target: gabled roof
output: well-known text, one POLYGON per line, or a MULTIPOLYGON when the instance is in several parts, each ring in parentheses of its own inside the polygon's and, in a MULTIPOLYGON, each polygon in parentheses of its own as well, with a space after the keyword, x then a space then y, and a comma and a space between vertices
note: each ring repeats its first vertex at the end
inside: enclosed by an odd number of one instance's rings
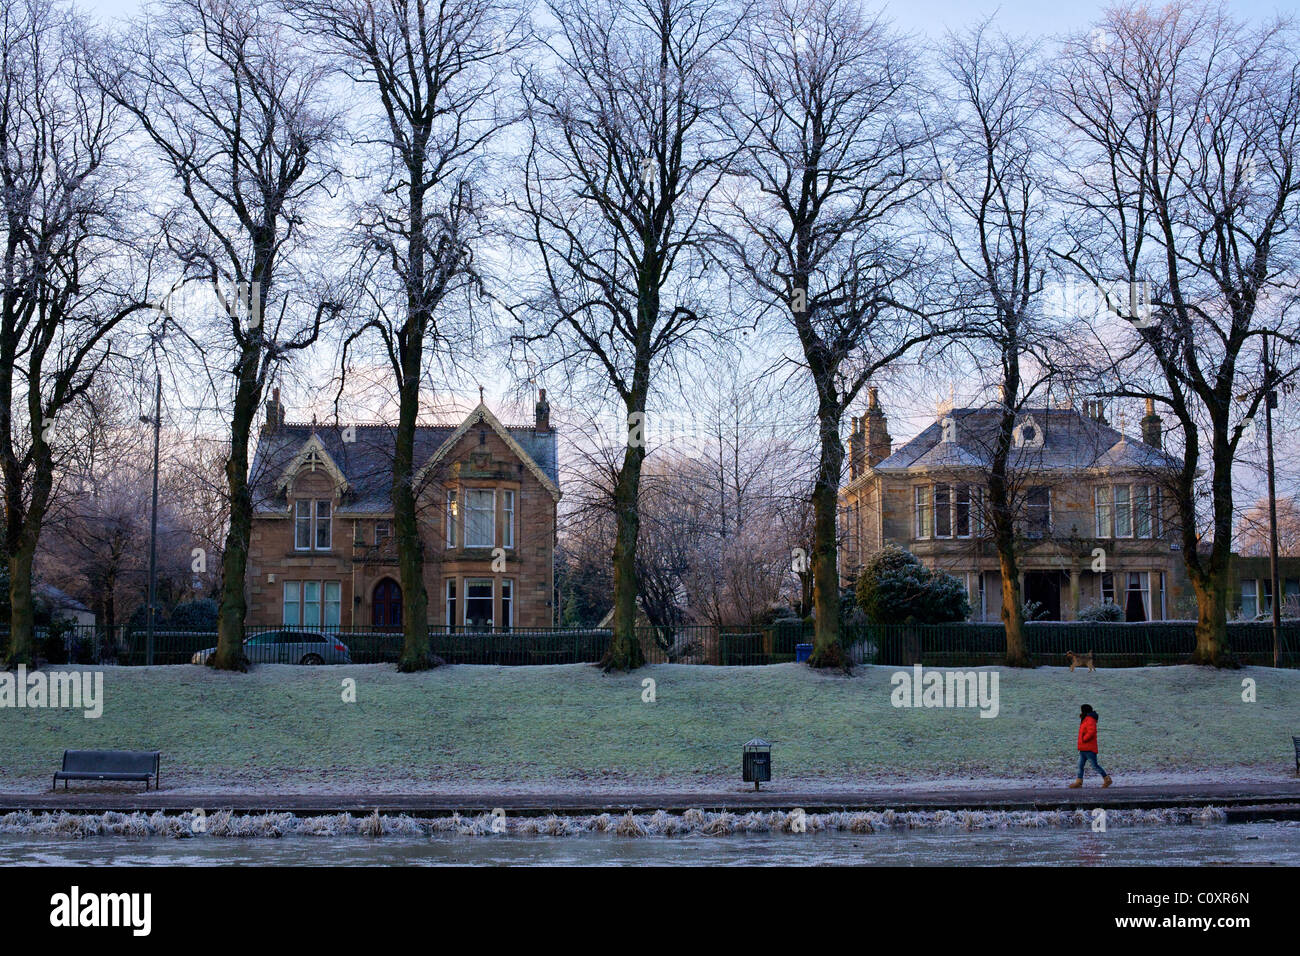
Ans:
MULTIPOLYGON (((1017 417, 1017 426, 1031 419, 1042 431, 1042 447, 1013 447, 1011 464, 1014 468, 1044 471, 1125 470, 1145 470, 1177 468, 1181 464, 1177 458, 1125 435, 1108 425, 1073 409, 1032 408, 1022 410, 1017 417)), ((954 409, 950 413, 956 421, 956 442, 942 442, 942 426, 936 421, 871 469, 875 473, 900 475, 939 469, 984 468, 990 463, 1002 412, 996 407, 954 409)))
MULTIPOLYGON (((250 470, 250 484, 255 514, 283 514, 286 506, 282 479, 291 467, 306 460, 312 449, 318 447, 322 460, 330 462, 347 483, 347 494, 336 509, 337 515, 391 513, 392 462, 395 426, 384 424, 319 424, 285 423, 259 438, 250 470)), ((416 427, 414 456, 417 472, 423 473, 436 456, 444 457, 455 443, 475 422, 483 421, 495 430, 522 462, 558 499, 559 493, 557 441, 554 431, 538 432, 531 426, 504 426, 481 405, 460 425, 424 425, 416 427)))
POLYGON ((414 477, 414 483, 418 486, 428 471, 449 453, 471 428, 480 423, 488 425, 507 445, 552 495, 557 501, 560 496, 558 481, 552 479, 481 401, 470 415, 446 440, 422 467, 418 469, 414 477))
POLYGON ((285 491, 303 467, 310 464, 314 471, 317 462, 328 473, 341 493, 345 493, 348 489, 347 478, 334 460, 317 434, 312 434, 303 445, 296 456, 287 464, 275 486, 276 493, 285 491))

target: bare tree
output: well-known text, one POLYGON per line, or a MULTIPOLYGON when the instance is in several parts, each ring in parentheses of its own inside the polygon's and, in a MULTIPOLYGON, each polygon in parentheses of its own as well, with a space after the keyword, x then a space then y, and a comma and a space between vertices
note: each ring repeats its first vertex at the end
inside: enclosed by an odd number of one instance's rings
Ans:
MULTIPOLYGON (((1240 553, 1249 556, 1268 556, 1270 547, 1270 519, 1268 499, 1259 499, 1243 513, 1237 523, 1236 534, 1240 553)), ((1300 506, 1292 497, 1278 497, 1277 502, 1277 522, 1280 556, 1300 557, 1300 506)))
POLYGON ((613 639, 603 665, 623 671, 643 664, 635 633, 640 490, 648 401, 659 372, 708 322, 703 289, 709 254, 704 247, 709 203, 736 145, 718 125, 725 102, 720 46, 736 27, 736 7, 727 0, 553 0, 547 5, 558 24, 556 36, 545 45, 547 63, 530 70, 523 79, 529 129, 522 231, 540 264, 541 288, 529 303, 521 339, 549 351, 543 365, 563 369, 573 382, 616 394, 625 415, 626 443, 612 492, 617 525, 613 553, 614 591, 613 639))
POLYGON ((924 259, 918 243, 909 241, 905 216, 924 187, 928 133, 922 125, 915 51, 882 20, 867 18, 852 0, 770 0, 733 44, 743 74, 735 99, 743 175, 732 209, 735 258, 762 302, 795 335, 815 396, 820 452, 812 493, 814 521, 811 562, 817 620, 811 666, 844 667, 847 661, 839 641, 838 494, 845 454, 840 430, 844 413, 872 377, 935 335, 934 326, 918 306, 924 259))
POLYGON ((1117 279, 1150 292, 1121 298, 1114 311, 1118 321, 1100 331, 1112 353, 1117 395, 1155 400, 1170 411, 1180 427, 1184 459, 1172 494, 1181 527, 1182 553, 1199 605, 1193 662, 1221 666, 1233 663, 1225 640, 1233 513, 1232 471, 1241 438, 1265 394, 1255 356, 1265 334, 1275 347, 1276 383, 1293 376, 1297 342, 1295 275, 1300 262, 1296 216, 1300 194, 1300 67, 1295 30, 1282 20, 1251 28, 1232 20, 1220 6, 1179 1, 1159 8, 1136 3, 1112 9, 1089 35, 1068 39, 1057 77, 1060 111, 1075 133, 1067 154, 1066 213, 1075 237, 1059 253, 1096 285, 1117 279), (1210 542, 1202 543, 1198 530, 1197 474, 1208 471, 1210 542), (1234 411, 1234 396, 1245 393, 1242 416, 1234 411))
MULTIPOLYGON (((231 515, 222 553, 222 590, 217 650, 210 663, 220 669, 244 669, 243 628, 246 605, 245 579, 252 514, 249 480, 249 442, 265 385, 279 363, 318 340, 323 318, 338 309, 327 297, 302 316, 291 291, 307 298, 304 288, 292 289, 293 253, 303 237, 312 204, 320 199, 333 172, 326 154, 336 135, 336 123, 327 102, 323 68, 312 61, 278 15, 249 0, 164 0, 126 37, 100 79, 109 96, 130 112, 181 190, 177 206, 162 219, 163 237, 183 270, 183 280, 209 282, 220 306, 204 314, 205 329, 183 329, 207 368, 217 367, 220 381, 211 383, 212 398, 229 409, 230 445, 224 471, 231 515)), ((191 325, 197 317, 181 315, 181 322, 191 325)))
POLYGON ((67 413, 84 396, 113 352, 109 337, 145 300, 146 268, 123 263, 130 194, 121 147, 123 127, 118 113, 90 79, 90 26, 65 7, 45 0, 8 0, 0 6, 0 183, 4 236, 4 285, 0 311, 0 469, 3 473, 5 518, 4 537, 11 603, 8 663, 32 663, 32 566, 43 524, 49 511, 59 463, 66 451, 60 431, 67 413))
POLYGON ((962 442, 982 444, 980 474, 987 492, 980 505, 999 562, 1008 666, 1027 666, 1030 662, 1025 640, 1019 557, 1028 495, 1044 493, 1035 450, 1042 442, 1021 443, 1017 427, 1029 407, 1045 408, 1053 380, 1060 384, 1064 330, 1043 308, 1044 277, 1057 216, 1050 199, 1051 169, 1045 161, 1050 140, 1042 112, 1047 90, 1034 46, 996 33, 987 20, 963 34, 950 35, 942 62, 950 98, 936 142, 935 165, 941 172, 926 206, 927 221, 953 264, 952 288, 964 320, 954 346, 974 369, 986 369, 984 384, 997 392, 996 427, 970 429, 954 420, 944 428, 962 429, 962 442))
POLYGON ((361 279, 371 313, 346 337, 342 362, 346 370, 349 348, 365 336, 377 337, 396 384, 398 403, 392 470, 394 530, 402 592, 404 645, 398 669, 409 672, 429 667, 428 606, 418 519, 415 449, 422 380, 430 357, 454 364, 456 336, 468 332, 457 313, 444 314, 447 300, 482 289, 474 252, 486 209, 484 148, 507 120, 499 100, 498 65, 519 40, 519 18, 498 0, 289 0, 309 29, 326 39, 350 79, 373 94, 379 108, 372 139, 383 150, 380 194, 361 214, 361 279))

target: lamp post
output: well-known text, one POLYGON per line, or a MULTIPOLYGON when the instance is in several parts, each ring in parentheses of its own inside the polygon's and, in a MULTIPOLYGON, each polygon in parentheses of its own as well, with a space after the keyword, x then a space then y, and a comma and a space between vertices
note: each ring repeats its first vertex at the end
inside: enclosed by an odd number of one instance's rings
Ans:
POLYGON ((1266 445, 1266 465, 1269 508, 1270 532, 1271 615, 1273 644, 1273 663, 1275 668, 1280 667, 1280 634, 1281 602, 1279 564, 1279 551, 1272 420, 1272 410, 1277 406, 1277 394, 1274 384, 1268 344, 1268 333, 1263 336, 1262 352, 1264 369, 1266 445))
POLYGON ((146 641, 146 665, 153 665, 156 609, 156 549, 158 510, 160 432, 161 414, 161 376, 159 372, 156 381, 154 417, 142 416, 140 421, 153 424, 154 431, 152 502, 149 571, 146 641))

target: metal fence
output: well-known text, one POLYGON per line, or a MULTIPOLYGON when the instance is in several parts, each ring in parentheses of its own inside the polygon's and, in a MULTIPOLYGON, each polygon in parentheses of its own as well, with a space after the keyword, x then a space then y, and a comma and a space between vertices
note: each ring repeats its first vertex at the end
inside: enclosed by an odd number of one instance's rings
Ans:
MULTIPOLYGON (((1099 667, 1128 667, 1184 663, 1196 646, 1193 622, 1106 623, 1034 622, 1026 624, 1027 647, 1034 664, 1067 664, 1066 651, 1092 652, 1099 667)), ((1000 664, 1005 655, 1005 635, 1001 624, 961 623, 937 625, 870 625, 847 628, 841 639, 853 663, 898 666, 972 666, 1000 664)), ((705 625, 636 628, 646 662, 736 666, 756 666, 796 661, 797 645, 813 643, 812 626, 799 621, 762 626, 720 627, 705 625)), ((603 658, 612 638, 611 630, 592 628, 530 628, 482 630, 431 626, 428 651, 450 664, 527 665, 594 663, 603 658)), ((50 631, 37 628, 37 655, 51 663, 115 664, 124 666, 188 664, 216 648, 216 631, 157 629, 150 640, 144 628, 73 626, 50 631)), ((405 637, 398 631, 365 627, 323 628, 246 628, 247 654, 255 662, 306 663, 394 663, 400 658, 405 637)), ((1273 663, 1273 634, 1268 622, 1229 623, 1228 645, 1240 662, 1268 666, 1273 663)), ((1285 667, 1300 667, 1300 620, 1282 623, 1280 664, 1285 667)), ((8 635, 0 631, 0 654, 7 649, 8 635)))

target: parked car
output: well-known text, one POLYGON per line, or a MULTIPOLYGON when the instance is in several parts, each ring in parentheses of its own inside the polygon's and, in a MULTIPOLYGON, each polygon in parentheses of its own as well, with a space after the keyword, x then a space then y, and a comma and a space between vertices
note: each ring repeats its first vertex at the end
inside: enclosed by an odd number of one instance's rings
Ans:
MULTIPOLYGON (((308 665, 352 663, 349 648, 336 637, 313 631, 273 630, 253 635, 244 641, 245 655, 251 663, 283 663, 308 665)), ((192 658, 193 664, 205 664, 210 656, 217 650, 213 647, 197 651, 192 658)))

